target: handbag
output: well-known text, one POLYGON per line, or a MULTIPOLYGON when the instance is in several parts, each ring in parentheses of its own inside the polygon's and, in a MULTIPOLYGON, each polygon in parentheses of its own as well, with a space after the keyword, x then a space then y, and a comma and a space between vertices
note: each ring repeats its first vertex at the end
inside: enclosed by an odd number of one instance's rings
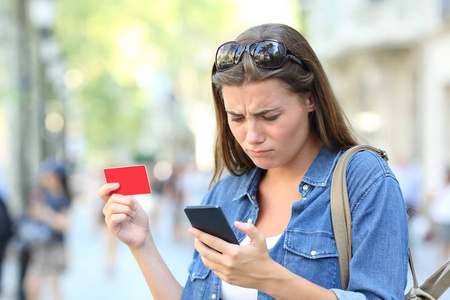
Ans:
MULTIPOLYGON (((386 161, 388 161, 388 157, 385 151, 366 145, 357 145, 347 150, 340 159, 337 164, 332 179, 330 199, 332 219, 332 223, 338 255, 338 260, 342 289, 347 290, 349 279, 349 264, 352 256, 351 249, 351 216, 347 189, 346 174, 346 168, 349 161, 352 156, 359 151, 368 150, 379 154, 386 161)), ((450 285, 450 261, 446 262, 442 267, 431 276, 420 286, 417 281, 410 247, 409 249, 409 265, 412 273, 413 281, 413 286, 405 296, 405 300, 414 299, 427 299, 432 300, 437 299, 447 290, 450 285)))
POLYGON ((49 226, 42 222, 25 217, 18 222, 17 227, 17 234, 19 242, 21 247, 26 248, 34 245, 52 240, 55 238, 53 230, 49 226))

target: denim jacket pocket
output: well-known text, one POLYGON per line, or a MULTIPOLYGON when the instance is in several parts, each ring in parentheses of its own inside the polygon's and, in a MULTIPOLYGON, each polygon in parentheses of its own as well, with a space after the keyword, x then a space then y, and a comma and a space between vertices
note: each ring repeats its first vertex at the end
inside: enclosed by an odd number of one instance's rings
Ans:
POLYGON ((338 255, 335 242, 334 237, 330 232, 320 231, 309 232, 293 230, 287 230, 285 233, 283 265, 290 270, 298 275, 323 287, 328 288, 333 288, 340 287, 338 260, 338 255))
POLYGON ((193 259, 188 269, 189 277, 187 281, 183 291, 182 300, 199 300, 205 298, 205 293, 207 289, 209 277, 211 271, 207 268, 205 266, 201 260, 199 255, 197 253, 197 257, 193 259))
POLYGON ((191 281, 199 280, 203 280, 207 278, 211 270, 207 268, 206 267, 203 263, 201 259, 198 257, 192 261, 188 269, 189 276, 191 281))

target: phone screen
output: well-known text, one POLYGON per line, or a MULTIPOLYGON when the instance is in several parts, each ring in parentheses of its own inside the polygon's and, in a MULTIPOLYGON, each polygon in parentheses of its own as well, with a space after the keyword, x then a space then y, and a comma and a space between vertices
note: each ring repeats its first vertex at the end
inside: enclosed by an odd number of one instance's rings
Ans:
POLYGON ((184 210, 190 222, 193 227, 202 231, 220 238, 230 243, 239 244, 237 239, 220 206, 186 206, 184 210))

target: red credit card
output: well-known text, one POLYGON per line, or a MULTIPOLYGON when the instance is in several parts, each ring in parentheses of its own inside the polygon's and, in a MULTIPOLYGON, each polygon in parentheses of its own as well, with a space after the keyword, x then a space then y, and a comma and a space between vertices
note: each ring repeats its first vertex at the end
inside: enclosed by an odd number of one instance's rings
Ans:
POLYGON ((150 194, 151 190, 146 168, 146 165, 138 165, 136 166, 119 167, 111 168, 105 168, 104 171, 105 178, 107 183, 119 183, 121 187, 112 193, 117 193, 123 195, 129 195, 150 194))

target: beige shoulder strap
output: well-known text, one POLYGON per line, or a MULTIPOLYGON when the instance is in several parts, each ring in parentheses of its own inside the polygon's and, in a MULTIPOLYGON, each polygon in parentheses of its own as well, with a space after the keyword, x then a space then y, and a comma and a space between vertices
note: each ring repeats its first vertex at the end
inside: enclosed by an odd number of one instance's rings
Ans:
POLYGON ((353 147, 346 151, 337 163, 332 179, 330 200, 331 204, 332 223, 339 260, 339 266, 342 289, 346 290, 348 286, 349 276, 349 265, 352 255, 351 251, 352 247, 351 234, 351 217, 347 190, 346 173, 346 168, 349 161, 352 156, 359 151, 369 150, 380 154, 387 162, 388 158, 385 152, 372 146, 364 145, 359 145, 353 147))

